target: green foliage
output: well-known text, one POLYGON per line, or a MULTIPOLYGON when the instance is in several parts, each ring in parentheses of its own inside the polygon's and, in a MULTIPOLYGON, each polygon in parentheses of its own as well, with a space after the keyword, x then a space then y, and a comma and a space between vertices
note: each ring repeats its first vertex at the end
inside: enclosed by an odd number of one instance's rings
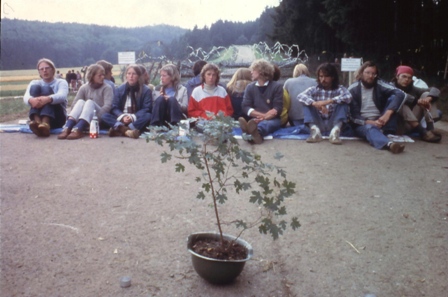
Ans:
POLYGON ((36 62, 43 57, 49 58, 59 67, 72 67, 76 65, 88 65, 101 59, 107 60, 113 64, 117 64, 118 52, 125 51, 133 51, 137 52, 144 51, 149 55, 158 56, 155 50, 154 44, 166 44, 164 55, 169 56, 169 44, 184 34, 187 30, 177 27, 166 25, 149 26, 136 28, 122 28, 84 24, 66 23, 53 23, 2 18, 1 23, 2 54, 1 65, 1 70, 16 69, 28 69, 35 68, 36 62))
MULTIPOLYGON (((252 223, 245 222, 241 220, 233 221, 237 227, 243 228, 242 232, 248 228, 258 225, 260 233, 271 235, 273 239, 277 239, 288 226, 288 222, 279 218, 287 214, 285 203, 285 198, 291 197, 295 192, 295 183, 288 180, 285 170, 275 165, 263 162, 261 156, 242 149, 233 135, 233 128, 239 126, 237 122, 221 113, 204 122, 202 135, 193 129, 188 136, 179 136, 179 126, 172 126, 170 130, 164 127, 150 127, 150 132, 147 136, 147 141, 153 141, 162 146, 167 145, 170 151, 161 153, 161 162, 165 163, 173 158, 183 162, 187 162, 197 168, 201 173, 194 179, 202 185, 196 197, 200 199, 211 198, 212 200, 218 227, 222 235, 222 231, 218 208, 218 204, 229 202, 228 197, 240 195, 244 192, 250 191, 249 201, 262 209, 259 218, 252 223)), ((294 231, 300 226, 297 217, 293 217, 289 224, 294 231)), ((176 162, 175 168, 176 172, 183 172, 186 168, 176 162)), ((283 156, 278 152, 274 158, 278 160, 283 156)))

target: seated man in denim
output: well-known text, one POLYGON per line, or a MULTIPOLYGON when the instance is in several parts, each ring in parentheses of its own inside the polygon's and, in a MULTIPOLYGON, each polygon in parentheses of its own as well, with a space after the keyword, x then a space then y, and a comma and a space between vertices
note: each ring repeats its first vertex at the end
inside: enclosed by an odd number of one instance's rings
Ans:
POLYGON ((366 61, 357 72, 356 82, 349 86, 349 90, 353 97, 350 107, 350 114, 356 135, 365 139, 376 149, 386 149, 395 154, 403 152, 405 147, 403 144, 395 143, 389 140, 386 134, 395 134, 397 127, 397 112, 400 108, 406 95, 402 91, 383 81, 378 78, 379 73, 376 64, 370 61, 366 61))
POLYGON ((310 129, 310 136, 306 141, 311 144, 322 141, 322 133, 329 133, 329 141, 333 144, 342 144, 340 136, 342 125, 347 122, 347 118, 349 106, 348 105, 352 99, 350 92, 346 88, 339 84, 339 79, 337 69, 332 63, 324 63, 319 66, 316 73, 318 85, 310 87, 298 95, 296 99, 304 104, 303 113, 304 111, 304 122, 310 129))
POLYGON ((55 65, 51 60, 43 58, 38 61, 37 66, 41 80, 35 80, 31 81, 27 88, 26 92, 23 98, 25 104, 29 105, 30 107, 29 117, 31 121, 29 127, 34 134, 40 137, 48 137, 50 134, 50 129, 60 128, 65 124, 66 118, 66 111, 68 91, 68 83, 63 79, 55 78, 55 65))
POLYGON ((278 82, 273 80, 274 72, 274 66, 266 60, 261 59, 253 62, 250 67, 253 82, 246 86, 243 98, 242 107, 243 112, 250 118, 248 123, 244 117, 239 117, 239 123, 243 133, 251 135, 250 143, 261 144, 266 136, 281 128, 281 121, 280 116, 283 109, 283 86, 278 82))

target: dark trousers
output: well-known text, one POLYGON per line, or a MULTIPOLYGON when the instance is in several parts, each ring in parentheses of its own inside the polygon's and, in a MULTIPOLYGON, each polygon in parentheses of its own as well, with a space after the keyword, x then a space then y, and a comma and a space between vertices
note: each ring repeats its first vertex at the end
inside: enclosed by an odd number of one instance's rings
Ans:
POLYGON ((175 125, 179 123, 183 116, 179 103, 175 97, 171 97, 166 100, 163 96, 159 96, 155 101, 153 107, 151 121, 151 125, 156 126, 162 126, 168 123, 175 125))

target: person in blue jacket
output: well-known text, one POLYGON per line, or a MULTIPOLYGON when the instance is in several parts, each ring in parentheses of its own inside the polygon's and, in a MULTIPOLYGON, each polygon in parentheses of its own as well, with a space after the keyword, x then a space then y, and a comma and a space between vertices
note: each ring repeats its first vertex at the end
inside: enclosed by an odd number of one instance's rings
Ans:
POLYGON ((110 137, 124 136, 132 138, 138 138, 143 130, 148 126, 151 119, 152 101, 152 93, 148 86, 144 85, 141 69, 137 64, 131 64, 126 69, 126 82, 117 88, 114 97, 110 113, 104 114, 102 117, 103 122, 110 127, 109 134, 110 137))

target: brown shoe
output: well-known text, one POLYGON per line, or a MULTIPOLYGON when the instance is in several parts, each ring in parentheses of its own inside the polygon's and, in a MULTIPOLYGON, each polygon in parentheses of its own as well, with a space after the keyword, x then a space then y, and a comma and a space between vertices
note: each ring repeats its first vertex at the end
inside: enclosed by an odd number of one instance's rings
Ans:
POLYGON ((83 137, 83 132, 76 128, 74 129, 73 129, 69 135, 68 135, 66 139, 71 140, 79 139, 83 137))
POLYGON ((261 144, 263 142, 263 138, 259 132, 257 123, 253 120, 253 119, 249 121, 247 125, 247 133, 251 135, 253 143, 257 144, 261 144))
POLYGON ((427 131, 422 137, 422 141, 423 140, 427 142, 433 143, 440 142, 441 138, 442 137, 437 135, 431 131, 427 131))
POLYGON ((240 127, 242 131, 242 133, 246 133, 247 135, 248 128, 248 124, 245 118, 241 117, 239 118, 238 119, 238 120, 240 127))
POLYGON ((398 154, 403 152, 405 148, 406 147, 402 144, 398 143, 393 142, 395 143, 393 143, 388 147, 390 151, 394 154, 398 154))
POLYGON ((130 130, 125 131, 125 136, 129 137, 130 138, 138 139, 140 136, 140 131, 138 129, 132 130, 128 129, 130 130))
POLYGON ((434 135, 439 136, 441 137, 442 135, 442 130, 436 128, 432 130, 428 130, 434 134, 434 135))
POLYGON ((125 132, 130 129, 128 127, 124 125, 121 125, 116 128, 118 129, 110 128, 109 131, 109 135, 110 137, 114 137, 125 136, 125 132))
POLYGON ((59 134, 57 138, 61 140, 66 139, 71 132, 72 129, 70 128, 64 128, 62 132, 59 134))
POLYGON ((36 121, 32 121, 29 123, 29 127, 32 132, 39 137, 41 137, 41 135, 39 129, 38 130, 39 123, 35 122, 36 121))
POLYGON ((41 137, 49 137, 50 135, 50 125, 47 123, 42 123, 38 125, 38 129, 41 137))

